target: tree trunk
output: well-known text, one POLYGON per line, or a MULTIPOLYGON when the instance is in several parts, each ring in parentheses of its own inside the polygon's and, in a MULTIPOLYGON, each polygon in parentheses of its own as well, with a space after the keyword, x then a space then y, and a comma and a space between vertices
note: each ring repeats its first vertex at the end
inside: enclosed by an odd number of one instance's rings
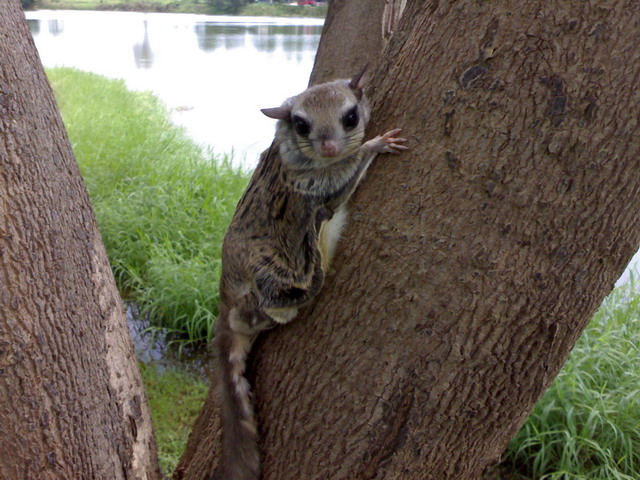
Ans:
POLYGON ((368 64, 373 70, 380 62, 384 47, 395 31, 402 16, 407 0, 332 0, 329 7, 309 84, 313 85, 340 78, 350 78, 368 64))
POLYGON ((367 63, 374 67, 378 65, 381 56, 384 40, 382 33, 382 21, 388 0, 331 0, 323 29, 313 70, 310 80, 310 86, 339 78, 349 78, 359 72, 367 63))
POLYGON ((0 459, 0 478, 9 480, 82 479, 160 479, 148 408, 120 300, 90 205, 61 120, 18 0, 0 2, 0 459))
MULTIPOLYGON (((339 248, 334 275, 329 275, 318 301, 297 320, 262 337, 252 366, 265 479, 474 479, 495 462, 559 370, 577 338, 638 247, 640 239, 640 121, 640 47, 636 39, 640 26, 638 2, 554 1, 493 2, 408 0, 398 30, 386 47, 369 92, 373 107, 370 137, 401 125, 412 140, 410 153, 379 157, 352 203, 350 224, 339 248)), ((208 432, 208 440, 193 434, 181 469, 188 479, 201 479, 215 461, 215 411, 212 396, 197 423, 198 432, 208 432)), ((356 49, 343 60, 348 63, 360 53, 356 49)))

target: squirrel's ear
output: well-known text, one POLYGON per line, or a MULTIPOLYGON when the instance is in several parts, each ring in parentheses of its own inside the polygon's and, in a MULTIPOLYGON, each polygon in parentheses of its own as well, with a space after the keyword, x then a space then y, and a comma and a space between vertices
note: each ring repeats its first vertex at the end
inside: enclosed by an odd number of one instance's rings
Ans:
POLYGON ((283 106, 273 108, 269 108, 261 109, 261 112, 268 117, 273 119, 280 120, 284 120, 289 118, 291 113, 290 107, 285 105, 281 105, 283 106))
POLYGON ((359 99, 362 96, 363 90, 367 83, 364 78, 364 74, 365 74, 370 64, 366 64, 360 73, 351 78, 350 83, 349 81, 349 86, 354 92, 359 99))

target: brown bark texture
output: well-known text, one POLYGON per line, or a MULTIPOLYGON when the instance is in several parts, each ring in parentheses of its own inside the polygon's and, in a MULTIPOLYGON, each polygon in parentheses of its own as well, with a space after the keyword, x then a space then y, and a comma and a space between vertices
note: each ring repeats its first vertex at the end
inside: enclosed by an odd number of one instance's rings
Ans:
MULTIPOLYGON (((399 26, 387 46, 368 92, 373 105, 369 136, 402 126, 412 150, 399 156, 379 156, 352 202, 350 220, 334 266, 317 301, 297 320, 261 338, 252 365, 265 480, 308 479, 476 479, 495 462, 560 369, 577 338, 638 247, 640 239, 640 43, 640 4, 630 1, 612 2, 569 0, 506 2, 408 0, 399 26)), ((184 478, 201 479, 215 462, 216 421, 212 394, 197 424, 182 465, 184 478)))
POLYGON ((94 479, 159 479, 160 475, 146 400, 120 300, 91 207, 61 119, 18 0, 0 2, 0 480, 94 479))
MULTIPOLYGON (((387 6, 388 0, 331 0, 329 10, 324 25, 313 70, 310 79, 310 86, 340 78, 350 78, 362 70, 366 64, 373 68, 377 66, 380 60, 384 43, 382 32, 382 20, 387 6)), ((399 0, 389 0, 392 2, 399 0)))

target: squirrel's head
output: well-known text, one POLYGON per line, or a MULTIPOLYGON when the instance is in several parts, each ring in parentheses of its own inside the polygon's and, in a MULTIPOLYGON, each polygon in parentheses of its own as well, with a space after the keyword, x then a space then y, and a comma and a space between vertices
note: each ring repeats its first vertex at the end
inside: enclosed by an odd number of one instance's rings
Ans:
POLYGON ((279 120, 276 137, 281 143, 280 152, 284 160, 292 167, 319 168, 337 162, 354 153, 363 143, 365 128, 369 118, 369 106, 364 94, 365 83, 363 79, 366 68, 352 79, 332 81, 311 87, 298 95, 288 99, 279 107, 260 110, 267 116, 279 120))

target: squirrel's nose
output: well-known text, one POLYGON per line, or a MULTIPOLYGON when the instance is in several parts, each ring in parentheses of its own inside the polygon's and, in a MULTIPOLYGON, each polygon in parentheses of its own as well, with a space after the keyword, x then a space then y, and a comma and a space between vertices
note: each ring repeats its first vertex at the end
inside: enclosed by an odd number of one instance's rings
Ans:
POLYGON ((322 139, 320 147, 320 152, 322 156, 327 157, 334 157, 338 155, 339 151, 338 145, 335 140, 329 139, 322 139))

